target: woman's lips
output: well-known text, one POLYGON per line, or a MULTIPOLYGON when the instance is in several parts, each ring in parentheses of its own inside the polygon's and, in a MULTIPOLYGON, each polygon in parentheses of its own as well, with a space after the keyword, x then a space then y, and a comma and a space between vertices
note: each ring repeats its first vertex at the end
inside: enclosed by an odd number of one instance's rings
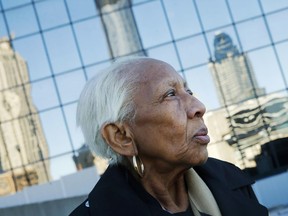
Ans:
POLYGON ((210 137, 208 135, 208 131, 206 127, 205 127, 203 128, 202 128, 199 130, 197 132, 194 136, 193 139, 202 144, 208 144, 210 141, 210 137))
POLYGON ((205 135, 196 135, 192 138, 195 140, 198 140, 196 141, 202 144, 208 144, 210 142, 210 138, 207 134, 205 135))

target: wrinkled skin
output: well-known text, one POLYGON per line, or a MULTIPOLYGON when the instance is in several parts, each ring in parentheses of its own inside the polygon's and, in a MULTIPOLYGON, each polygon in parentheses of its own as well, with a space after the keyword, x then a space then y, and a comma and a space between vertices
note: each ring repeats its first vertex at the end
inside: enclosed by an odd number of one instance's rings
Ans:
POLYGON ((209 140, 207 133, 207 129, 202 118, 205 112, 205 107, 199 100, 195 98, 183 79, 171 66, 164 62, 156 60, 150 60, 149 63, 142 64, 140 70, 140 80, 135 95, 134 101, 136 105, 136 113, 135 122, 132 128, 134 140, 139 156, 145 165, 146 171, 169 172, 175 169, 175 171, 184 170, 192 166, 202 164, 206 161, 208 156, 207 147, 209 140))

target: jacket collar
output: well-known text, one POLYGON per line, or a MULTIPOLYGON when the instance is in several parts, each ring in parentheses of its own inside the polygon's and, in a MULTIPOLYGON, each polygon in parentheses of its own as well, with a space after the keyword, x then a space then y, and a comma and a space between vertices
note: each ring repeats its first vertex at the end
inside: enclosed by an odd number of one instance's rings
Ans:
POLYGON ((225 162, 210 158, 203 166, 193 167, 198 174, 204 181, 207 185, 211 191, 221 211, 222 215, 244 216, 255 215, 268 215, 267 209, 263 206, 259 204, 255 197, 254 193, 251 188, 250 185, 254 183, 254 182, 251 178, 247 176, 239 169, 233 165, 225 162))
MULTIPOLYGON (((252 190, 250 186, 254 181, 247 176, 243 175, 243 172, 236 168, 234 165, 214 159, 210 159, 202 166, 194 167, 194 169, 207 185, 211 191, 218 205, 223 216, 227 215, 240 216, 268 215, 267 209, 261 205, 254 199, 252 190)), ((148 199, 145 195, 140 197, 135 192, 135 188, 132 181, 136 179, 131 179, 131 176, 126 169, 120 166, 110 166, 108 168, 89 195, 89 202, 91 215, 103 215, 107 216, 122 215, 133 215, 142 216, 153 215, 147 207, 146 203, 148 199), (123 209, 123 205, 126 205, 125 209, 123 209)), ((142 190, 138 186, 138 190, 142 190)))

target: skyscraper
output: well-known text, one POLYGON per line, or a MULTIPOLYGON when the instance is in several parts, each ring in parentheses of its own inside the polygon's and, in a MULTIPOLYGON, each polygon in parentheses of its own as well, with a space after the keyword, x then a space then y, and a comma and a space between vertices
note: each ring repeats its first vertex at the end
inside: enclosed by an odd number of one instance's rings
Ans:
POLYGON ((288 99, 285 93, 266 94, 264 88, 259 88, 252 66, 248 57, 245 53, 240 53, 230 37, 230 36, 224 33, 217 33, 214 38, 215 58, 209 63, 209 67, 212 73, 217 92, 221 105, 226 106, 206 113, 205 120, 208 128, 213 128, 209 133, 211 140, 209 151, 210 156, 217 157, 231 162, 242 168, 247 170, 253 176, 272 173, 273 169, 279 169, 283 166, 287 166, 288 160, 283 157, 281 153, 288 152, 284 142, 287 142, 288 126, 288 118, 285 116, 288 99))
POLYGON ((31 94, 31 86, 29 82, 29 76, 27 66, 25 60, 17 53, 13 50, 8 39, 2 38, 0 41, 0 173, 6 173, 10 172, 14 180, 16 191, 27 185, 29 185, 46 182, 50 180, 50 172, 49 163, 42 160, 49 156, 48 148, 42 128, 39 116, 37 110, 32 101, 31 94))
POLYGON ((145 51, 143 49, 140 37, 138 31, 137 27, 131 7, 131 0, 95 0, 97 7, 100 12, 102 23, 104 28, 110 51, 111 57, 116 58, 120 56, 131 55, 145 55, 145 51))
MULTIPOLYGON (((285 93, 273 93, 254 99, 247 100, 240 104, 229 105, 229 117, 227 117, 227 112, 226 108, 222 108, 207 112, 204 117, 207 127, 210 128, 209 133, 211 141, 208 147, 210 156, 223 159, 235 164, 241 168, 254 168, 259 165, 259 173, 265 171, 269 171, 288 165, 287 155, 288 149, 286 144, 288 135, 288 115, 287 117, 288 98, 285 93)), ((256 175, 255 171, 253 174, 256 175)))
POLYGON ((245 53, 241 54, 236 47, 228 34, 221 32, 216 34, 214 39, 215 57, 215 61, 209 63, 209 68, 212 73, 215 85, 216 83, 217 94, 221 105, 228 105, 241 102, 255 97, 260 96, 265 94, 265 88, 259 88, 252 66, 248 57, 245 53))

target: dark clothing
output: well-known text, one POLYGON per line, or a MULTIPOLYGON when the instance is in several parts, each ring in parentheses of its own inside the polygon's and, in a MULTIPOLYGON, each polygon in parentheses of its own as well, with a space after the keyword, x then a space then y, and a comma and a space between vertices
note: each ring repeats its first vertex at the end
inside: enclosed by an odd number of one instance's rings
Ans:
MULTIPOLYGON (((85 201, 72 212, 69 216, 125 216, 166 216, 173 215, 163 210, 157 200, 150 195, 134 178, 127 169, 119 165, 115 165, 108 168, 98 182, 85 201)), ((194 167, 194 169, 207 185, 211 191, 220 209, 222 216, 263 216, 268 215, 267 209, 258 203, 257 199, 251 187, 253 181, 238 168, 229 163, 215 159, 209 158, 207 162, 201 166, 194 167)), ((185 212, 173 214, 179 216, 189 216, 193 215, 192 210, 190 208, 185 212)), ((200 214, 204 216, 208 214, 200 214)))

